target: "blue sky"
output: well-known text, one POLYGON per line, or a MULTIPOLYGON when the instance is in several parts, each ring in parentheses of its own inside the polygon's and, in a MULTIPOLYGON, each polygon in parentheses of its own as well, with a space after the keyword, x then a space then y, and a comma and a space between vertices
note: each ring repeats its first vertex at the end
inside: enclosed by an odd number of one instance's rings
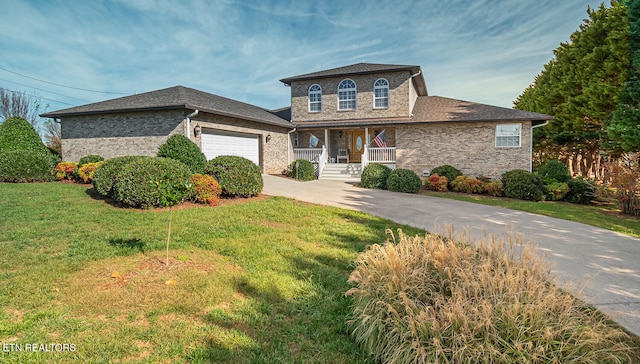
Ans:
POLYGON ((290 90, 277 80, 282 78, 361 62, 418 65, 422 67, 429 94, 508 107, 552 58, 554 49, 567 40, 587 16, 587 6, 598 7, 603 1, 579 0, 489 0, 358 1, 318 0, 262 1, 205 0, 199 1, 141 0, 78 0, 46 1, 0 0, 0 22, 3 30, 0 39, 0 87, 40 96, 50 111, 178 85, 182 85, 271 109, 290 105, 290 90))

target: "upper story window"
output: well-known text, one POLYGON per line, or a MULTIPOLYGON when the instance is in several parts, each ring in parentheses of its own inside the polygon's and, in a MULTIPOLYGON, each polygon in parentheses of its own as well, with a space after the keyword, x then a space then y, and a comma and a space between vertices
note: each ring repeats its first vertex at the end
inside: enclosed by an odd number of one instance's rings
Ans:
POLYGON ((383 78, 379 78, 381 79, 376 80, 374 84, 374 108, 389 108, 389 84, 387 80, 383 78))
POLYGON ((338 110, 356 110, 356 85, 354 81, 350 79, 346 79, 341 81, 338 87, 338 110))
POLYGON ((309 87, 308 93, 309 103, 309 112, 321 112, 322 108, 322 89, 318 84, 314 84, 309 87))
POLYGON ((521 124, 500 124, 496 125, 495 142, 496 147, 521 147, 521 124))

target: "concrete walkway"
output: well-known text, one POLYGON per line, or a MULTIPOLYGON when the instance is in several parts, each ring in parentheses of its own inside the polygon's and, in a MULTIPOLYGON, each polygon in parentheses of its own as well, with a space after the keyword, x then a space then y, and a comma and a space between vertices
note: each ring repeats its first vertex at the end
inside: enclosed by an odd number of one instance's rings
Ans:
POLYGON ((318 180, 307 182, 301 182, 277 176, 264 175, 264 194, 289 197, 297 200, 355 210, 434 232, 441 232, 447 224, 453 224, 457 232, 467 228, 473 238, 480 238, 486 233, 501 237, 511 231, 524 234, 527 240, 533 241, 540 251, 545 253, 554 266, 553 273, 565 287, 613 318, 617 322, 631 332, 640 336, 640 239, 579 223, 496 207, 439 198, 360 188, 341 181, 318 180), (582 291, 577 293, 571 286, 578 286, 582 291))

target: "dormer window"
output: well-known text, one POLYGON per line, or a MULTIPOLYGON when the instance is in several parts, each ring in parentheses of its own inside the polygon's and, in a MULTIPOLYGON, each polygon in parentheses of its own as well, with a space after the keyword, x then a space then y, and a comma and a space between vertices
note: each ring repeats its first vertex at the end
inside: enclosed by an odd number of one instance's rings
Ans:
POLYGON ((354 81, 350 79, 346 79, 341 81, 338 87, 338 111, 347 110, 356 110, 356 85, 354 81))
POLYGON ((314 84, 309 87, 308 93, 309 105, 309 112, 321 112, 322 108, 322 89, 318 84, 314 84))
POLYGON ((374 108, 379 109, 385 109, 389 107, 389 84, 387 80, 383 78, 375 80, 374 87, 374 108))

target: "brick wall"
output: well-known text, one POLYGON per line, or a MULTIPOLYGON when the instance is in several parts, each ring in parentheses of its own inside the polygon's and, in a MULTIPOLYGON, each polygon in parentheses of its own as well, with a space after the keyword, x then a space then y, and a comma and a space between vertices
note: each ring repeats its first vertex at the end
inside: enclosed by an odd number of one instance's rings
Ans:
POLYGON ((390 72, 371 75, 356 75, 348 77, 337 77, 317 80, 299 81, 293 82, 291 86, 292 108, 292 120, 296 122, 319 120, 337 120, 356 119, 402 117, 409 117, 409 94, 410 72, 390 72), (340 82, 347 78, 349 78, 356 82, 357 92, 356 111, 337 111, 337 88, 340 82), (386 78, 389 83, 389 109, 374 109, 373 86, 377 78, 386 78), (322 111, 317 113, 310 113, 308 109, 308 88, 313 84, 319 84, 322 88, 322 111))
MULTIPOLYGON (((189 110, 170 110, 163 111, 121 113, 68 117, 62 119, 62 158, 66 161, 78 161, 81 157, 91 154, 98 154, 106 159, 128 155, 138 155, 155 156, 160 146, 173 134, 186 135, 185 115, 189 110)), ((260 135, 262 157, 261 166, 264 173, 280 173, 287 168, 287 151, 288 137, 286 128, 233 118, 225 117, 201 112, 196 117, 191 119, 190 139, 201 147, 201 136, 196 137, 193 131, 196 125, 207 128, 260 135), (266 142, 267 134, 271 134, 271 140, 266 142)), ((294 148, 290 148, 292 158, 294 148)))
POLYGON ((159 146, 165 142, 170 135, 178 133, 184 134, 184 113, 180 110, 122 113, 67 117, 63 118, 61 123, 62 139, 62 158, 66 161, 78 161, 81 157, 92 154, 98 154, 106 159, 128 155, 138 155, 155 156, 159 146))
POLYGON ((446 164, 452 165, 467 175, 489 177, 494 179, 499 178, 504 172, 514 169, 523 169, 528 170, 530 166, 530 122, 522 122, 521 137, 521 147, 513 148, 495 148, 495 124, 505 124, 508 122, 484 122, 462 123, 449 122, 443 123, 397 126, 396 131, 397 167, 413 170, 421 177, 423 170, 430 170, 438 166, 446 164))
MULTIPOLYGON (((205 113, 202 113, 191 119, 192 128, 199 125, 204 129, 241 133, 260 136, 261 165, 263 173, 275 174, 279 174, 286 170, 288 161, 287 153, 289 150, 290 156, 290 160, 293 161, 293 147, 288 148, 289 141, 287 133, 289 129, 273 125, 264 124, 235 118, 205 113), (271 134, 271 139, 267 143, 266 136, 271 134)), ((201 147, 201 136, 195 137, 192 134, 192 139, 197 145, 201 147)))

